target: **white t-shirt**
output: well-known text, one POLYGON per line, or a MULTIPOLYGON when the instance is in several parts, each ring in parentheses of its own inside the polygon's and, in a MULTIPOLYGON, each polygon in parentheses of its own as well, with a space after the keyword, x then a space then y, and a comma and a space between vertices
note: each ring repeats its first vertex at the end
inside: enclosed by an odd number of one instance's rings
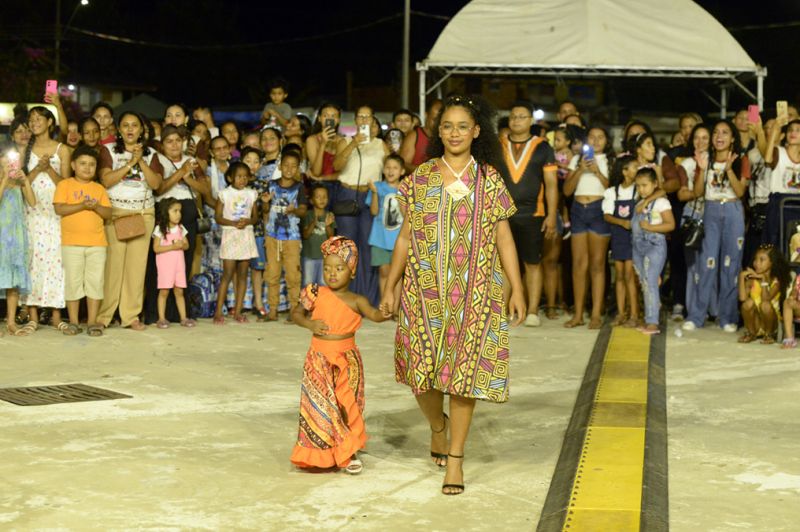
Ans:
POLYGON ((709 165, 706 171, 705 178, 705 200, 716 201, 734 199, 739 199, 732 187, 725 171, 726 162, 715 162, 709 165))
MULTIPOLYGON (((166 198, 172 198, 180 200, 189 200, 193 199, 188 185, 181 179, 162 195, 156 195, 156 202, 166 198)), ((158 156, 164 171, 163 179, 165 181, 174 175, 190 157, 184 154, 179 162, 174 162, 167 157, 159 153, 158 156)))
POLYGON ((604 214, 616 216, 615 209, 615 203, 618 199, 621 201, 634 199, 636 191, 635 184, 632 184, 626 188, 622 185, 618 187, 610 187, 605 190, 602 202, 602 209, 604 214), (617 196, 617 188, 619 188, 619 199, 617 196))
MULTIPOLYGON (((153 208, 155 203, 153 191, 147 183, 143 173, 137 166, 119 182, 107 190, 112 207, 131 210, 137 210, 153 208)), ((116 153, 113 143, 103 147, 110 154, 112 162, 111 170, 117 170, 126 166, 131 161, 133 156, 131 152, 116 153)), ((150 153, 141 158, 152 168, 152 161, 156 154, 154 150, 150 149, 150 153)))
POLYGON ((228 220, 236 221, 250 217, 252 212, 253 205, 255 204, 258 194, 254 189, 250 188, 237 189, 232 186, 230 186, 219 192, 219 199, 223 204, 223 217, 228 220))
MULTIPOLYGON (((168 229, 168 233, 173 234, 180 232, 181 238, 185 238, 188 234, 188 230, 181 224, 179 224, 168 229)), ((158 238, 160 241, 164 239, 164 236, 159 226, 160 225, 156 225, 153 233, 153 237, 158 238)))
POLYGON ((748 151, 747 156, 750 163, 751 178, 749 186, 749 205, 764 204, 768 202, 768 198, 770 191, 772 169, 765 162, 758 148, 755 147, 748 151))
POLYGON ((778 156, 776 166, 771 170, 770 189, 770 193, 795 194, 800 193, 800 162, 796 162, 792 161, 784 147, 777 147, 778 156))
MULTIPOLYGON (((578 184, 574 194, 576 196, 603 196, 606 189, 596 175, 590 171, 585 171, 579 178, 578 184)), ((602 175, 607 178, 609 173, 608 168, 608 162, 606 154, 602 153, 596 153, 594 159, 596 164, 602 175)), ((574 170, 578 167, 579 161, 579 156, 575 155, 570 162, 569 169, 574 170)))
POLYGON ((663 223, 663 218, 661 213, 668 210, 671 211, 671 206, 669 200, 663 197, 659 197, 648 206, 649 216, 649 220, 651 224, 656 225, 663 223))

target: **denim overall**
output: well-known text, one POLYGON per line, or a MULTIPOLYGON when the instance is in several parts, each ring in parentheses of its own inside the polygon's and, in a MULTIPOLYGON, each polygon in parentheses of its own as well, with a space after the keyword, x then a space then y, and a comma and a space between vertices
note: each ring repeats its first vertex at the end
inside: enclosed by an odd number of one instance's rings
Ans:
MULTIPOLYGON (((611 229, 611 238, 610 243, 612 260, 617 261, 626 261, 632 259, 632 240, 631 231, 619 226, 615 224, 609 224, 611 229)), ((631 220, 638 200, 638 195, 634 192, 633 198, 626 200, 620 200, 620 186, 616 186, 616 201, 615 199, 613 216, 625 220, 631 220)))
POLYGON ((633 213, 632 223, 633 264, 639 278, 643 293, 645 310, 645 324, 659 324, 660 303, 659 278, 666 262, 667 252, 666 238, 664 234, 644 230, 640 226, 641 221, 652 222, 652 204, 642 213, 633 213))

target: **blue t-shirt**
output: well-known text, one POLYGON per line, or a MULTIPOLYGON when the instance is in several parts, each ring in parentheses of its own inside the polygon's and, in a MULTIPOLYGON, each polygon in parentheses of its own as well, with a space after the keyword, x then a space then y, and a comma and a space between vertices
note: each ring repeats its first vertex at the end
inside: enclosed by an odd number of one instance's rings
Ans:
MULTIPOLYGON (((397 198, 398 188, 393 187, 384 181, 374 183, 378 194, 379 211, 373 222, 371 232, 368 241, 369 245, 388 250, 393 249, 401 227, 403 222, 403 215, 397 198)), ((369 191, 366 198, 367 205, 371 205, 372 197, 372 191, 369 191)))
POLYGON ((296 183, 287 188, 282 187, 278 181, 270 181, 267 190, 272 194, 269 215, 266 225, 266 235, 279 240, 301 240, 300 219, 296 214, 286 214, 287 207, 293 204, 296 208, 306 204, 305 192, 301 183, 296 183))

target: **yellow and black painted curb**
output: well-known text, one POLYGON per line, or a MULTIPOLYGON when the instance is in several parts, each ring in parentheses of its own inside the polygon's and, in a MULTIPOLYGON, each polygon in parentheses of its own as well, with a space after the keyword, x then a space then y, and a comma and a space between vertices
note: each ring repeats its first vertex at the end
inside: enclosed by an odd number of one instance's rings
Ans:
POLYGON ((668 531, 667 427, 666 416, 665 369, 666 323, 662 318, 661 335, 647 336, 631 328, 612 327, 607 320, 598 336, 584 376, 537 529, 541 532, 562 531, 668 531))

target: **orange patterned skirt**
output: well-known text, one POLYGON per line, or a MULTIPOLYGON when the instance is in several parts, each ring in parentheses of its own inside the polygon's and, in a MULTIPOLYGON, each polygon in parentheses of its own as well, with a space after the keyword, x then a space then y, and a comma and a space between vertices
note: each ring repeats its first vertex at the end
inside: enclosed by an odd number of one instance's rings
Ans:
POLYGON ((364 385, 362 360, 353 338, 331 341, 314 338, 306 357, 302 379, 298 438, 291 455, 291 462, 300 468, 317 468, 346 467, 357 450, 364 449, 367 438, 363 418, 364 404, 364 385))

